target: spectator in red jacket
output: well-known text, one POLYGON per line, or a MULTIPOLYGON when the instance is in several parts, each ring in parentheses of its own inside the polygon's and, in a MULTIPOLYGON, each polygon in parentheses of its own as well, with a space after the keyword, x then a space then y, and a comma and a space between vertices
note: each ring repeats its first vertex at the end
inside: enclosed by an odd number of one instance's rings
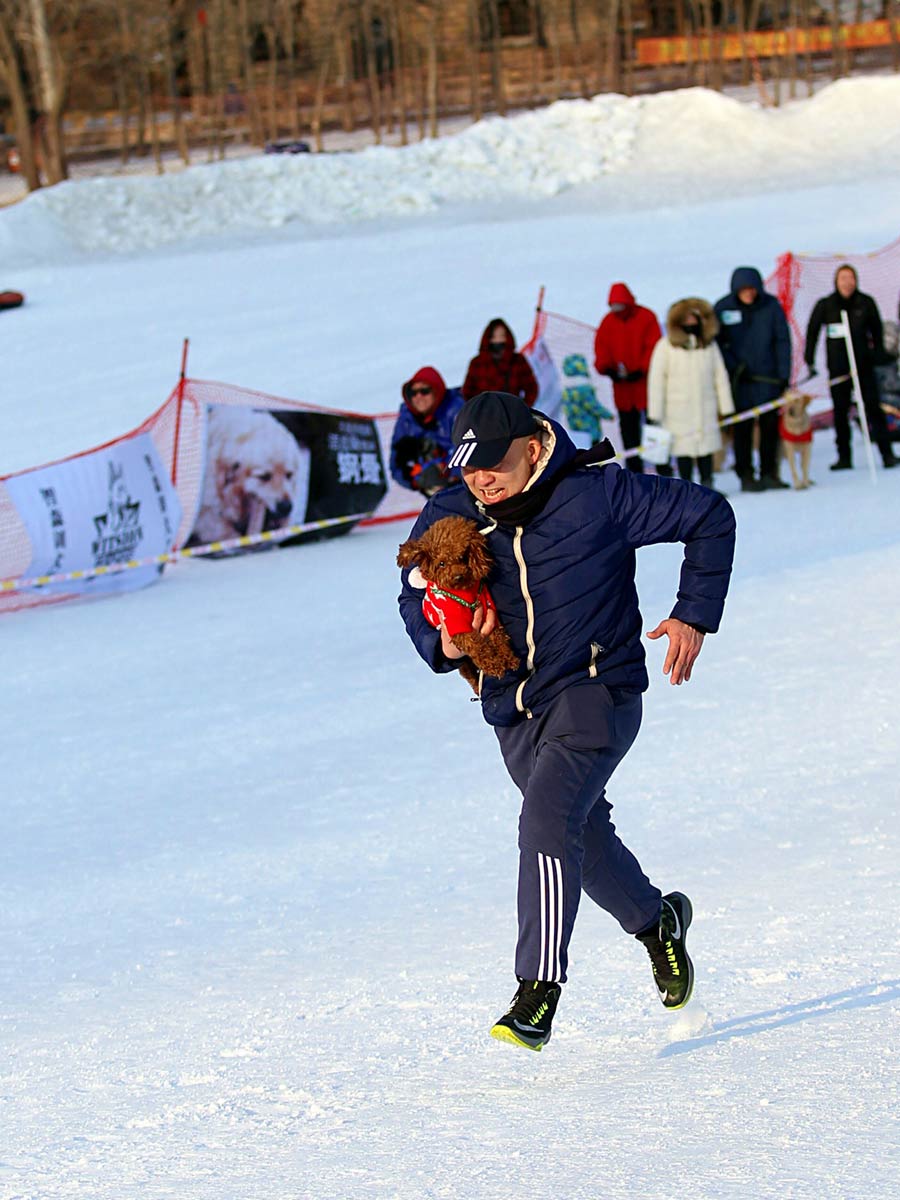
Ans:
POLYGON ((537 399, 538 385, 532 369, 523 355, 515 351, 515 340, 511 330, 503 319, 495 318, 489 322, 482 335, 479 352, 471 361, 461 390, 466 401, 483 392, 497 391, 515 395, 531 407, 537 399))
MULTIPOLYGON (((623 445, 626 451, 641 446, 642 415, 647 406, 647 375, 653 350, 661 335, 659 322, 652 311, 637 304, 633 295, 624 282, 612 284, 608 299, 610 311, 603 319, 595 336, 595 367, 598 373, 612 377, 614 402, 618 411, 623 445)), ((643 465, 639 454, 626 457, 627 468, 641 473, 643 465)))

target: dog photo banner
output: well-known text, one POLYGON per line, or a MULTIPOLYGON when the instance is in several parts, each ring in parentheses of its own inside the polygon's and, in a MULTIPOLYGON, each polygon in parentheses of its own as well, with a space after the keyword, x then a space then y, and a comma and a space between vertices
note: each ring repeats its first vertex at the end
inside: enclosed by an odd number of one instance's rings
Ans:
MULTIPOLYGON (((187 545, 206 545, 239 537, 257 535, 300 524, 373 512, 387 492, 387 481, 375 419, 360 415, 298 409, 256 408, 225 404, 207 405, 205 468, 198 514, 187 545)), ((356 522, 348 522, 282 539, 276 544, 288 544, 347 533, 356 522)), ((227 553, 247 552, 241 548, 227 553)))
MULTIPOLYGON (((7 478, 4 484, 26 529, 33 549, 27 577, 96 570, 171 551, 181 516, 180 502, 150 435, 146 433, 122 440, 94 452, 7 478)), ((158 580, 162 566, 149 566, 49 585, 40 591, 96 595, 133 590, 158 580)))

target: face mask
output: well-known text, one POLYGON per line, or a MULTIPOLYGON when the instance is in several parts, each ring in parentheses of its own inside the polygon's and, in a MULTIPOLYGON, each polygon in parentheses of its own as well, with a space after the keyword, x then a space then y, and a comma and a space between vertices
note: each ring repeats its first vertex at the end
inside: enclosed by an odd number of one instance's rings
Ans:
POLYGON ((610 305, 610 310, 614 313, 619 313, 624 312, 627 306, 623 303, 614 303, 610 305))
POLYGON ((501 358, 506 348, 506 342, 491 342, 489 345, 489 351, 494 358, 501 358))

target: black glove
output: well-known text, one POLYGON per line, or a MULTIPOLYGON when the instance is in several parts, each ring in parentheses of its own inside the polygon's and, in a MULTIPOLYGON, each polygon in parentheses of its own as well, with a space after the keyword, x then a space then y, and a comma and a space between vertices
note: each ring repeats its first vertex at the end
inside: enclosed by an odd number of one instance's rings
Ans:
POLYGON ((430 497, 443 488, 450 482, 441 467, 436 463, 431 463, 420 471, 414 482, 415 489, 425 495, 430 497))

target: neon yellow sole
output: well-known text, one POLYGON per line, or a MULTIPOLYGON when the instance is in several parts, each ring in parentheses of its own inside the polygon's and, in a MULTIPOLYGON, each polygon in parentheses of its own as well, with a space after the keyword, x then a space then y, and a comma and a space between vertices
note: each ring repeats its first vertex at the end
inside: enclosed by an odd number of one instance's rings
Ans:
POLYGON ((491 1028, 490 1035, 497 1040, 533 1051, 541 1051, 543 1044, 533 1045, 526 1042, 520 1039, 508 1027, 498 1024, 491 1028))

